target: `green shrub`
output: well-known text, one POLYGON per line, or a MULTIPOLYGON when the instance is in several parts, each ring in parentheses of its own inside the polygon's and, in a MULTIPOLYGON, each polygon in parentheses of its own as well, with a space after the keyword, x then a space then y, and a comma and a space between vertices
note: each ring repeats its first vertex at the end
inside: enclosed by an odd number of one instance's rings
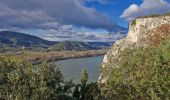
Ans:
POLYGON ((131 25, 133 26, 134 25, 135 27, 136 23, 136 19, 134 19, 133 21, 132 19, 131 25))
POLYGON ((138 100, 166 100, 170 99, 170 40, 165 40, 157 47, 136 48, 132 49, 127 49, 121 52, 120 55, 118 63, 119 68, 115 68, 111 70, 109 75, 108 84, 106 88, 105 94, 107 99, 115 98, 115 100, 123 100, 127 99, 138 100))
POLYGON ((164 14, 154 14, 143 16, 138 17, 140 18, 151 18, 164 16, 170 16, 170 13, 166 13, 164 14))
POLYGON ((65 82, 63 81, 63 77, 59 69, 58 69, 51 65, 46 63, 42 63, 41 65, 33 66, 33 65, 18 58, 14 57, 9 57, 1 56, 0 59, 0 98, 2 99, 19 100, 41 100, 58 99, 62 100, 67 98, 71 98, 68 94, 70 93, 72 85, 71 82, 65 82))
POLYGON ((60 71, 57 67, 52 65, 45 62, 39 65, 33 65, 30 63, 23 60, 19 57, 11 56, 0 56, 0 99, 17 100, 98 100, 100 96, 100 90, 98 87, 97 83, 87 83, 88 77, 87 73, 85 69, 82 71, 81 82, 83 83, 75 85, 70 81, 65 82, 63 77, 60 71), (75 88, 72 87, 76 86, 75 87, 75 88))

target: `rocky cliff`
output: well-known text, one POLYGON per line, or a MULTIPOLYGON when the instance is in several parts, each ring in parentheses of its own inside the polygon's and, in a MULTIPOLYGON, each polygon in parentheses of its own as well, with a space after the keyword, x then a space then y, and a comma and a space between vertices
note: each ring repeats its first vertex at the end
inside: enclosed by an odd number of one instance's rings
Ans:
MULTIPOLYGON (((107 80, 109 70, 112 68, 114 68, 118 67, 116 63, 116 60, 119 59, 118 55, 120 51, 125 49, 126 48, 130 48, 142 46, 146 46, 153 45, 153 46, 159 43, 159 41, 167 36, 170 31, 170 16, 168 15, 163 15, 159 16, 151 16, 147 17, 139 18, 136 19, 131 22, 130 21, 129 27, 129 31, 126 37, 127 38, 122 39, 118 41, 111 47, 110 48, 107 53, 104 57, 100 71, 101 69, 100 75, 98 81, 99 84, 105 84, 107 80)), ((130 61, 130 58, 129 59, 130 61)))

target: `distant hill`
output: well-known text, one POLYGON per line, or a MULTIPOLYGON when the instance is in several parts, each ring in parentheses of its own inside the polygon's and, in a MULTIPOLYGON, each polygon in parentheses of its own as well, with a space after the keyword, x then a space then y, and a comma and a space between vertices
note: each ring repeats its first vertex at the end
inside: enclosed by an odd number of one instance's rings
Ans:
POLYGON ((57 43, 57 42, 48 41, 35 36, 22 33, 9 31, 1 31, 0 34, 0 44, 8 45, 11 46, 15 46, 13 47, 18 46, 33 47, 48 47, 49 45, 53 45, 57 43))
POLYGON ((87 42, 87 44, 97 49, 102 49, 110 47, 113 43, 114 42, 87 42))
POLYGON ((3 51, 3 52, 8 51, 14 51, 21 50, 21 47, 25 46, 25 49, 30 50, 44 50, 44 48, 46 48, 45 50, 61 51, 64 50, 74 50, 78 51, 91 50, 101 49, 109 47, 112 43, 108 42, 89 42, 71 41, 64 41, 60 42, 56 41, 57 42, 45 40, 40 38, 36 36, 31 35, 17 32, 7 31, 1 31, 0 34, 0 47, 1 47, 0 51, 4 50, 3 51))
POLYGON ((97 48, 90 46, 90 45, 83 42, 75 41, 64 41, 62 42, 61 42, 55 45, 49 47, 49 50, 54 50, 58 51, 65 50, 75 50, 79 51, 86 50, 94 50, 97 48))

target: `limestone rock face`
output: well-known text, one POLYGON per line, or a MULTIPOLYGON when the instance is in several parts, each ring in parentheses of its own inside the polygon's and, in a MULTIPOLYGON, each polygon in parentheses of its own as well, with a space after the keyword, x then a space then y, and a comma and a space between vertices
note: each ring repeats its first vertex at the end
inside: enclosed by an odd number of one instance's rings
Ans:
POLYGON ((146 35, 147 32, 160 26, 166 24, 170 24, 170 16, 161 16, 161 17, 145 18, 140 18, 135 20, 130 23, 129 30, 127 37, 130 41, 135 42, 139 42, 141 38, 146 37, 147 33, 146 35))
POLYGON ((139 18, 132 21, 129 25, 129 30, 127 35, 125 38, 118 41, 111 47, 110 48, 107 53, 104 57, 103 61, 101 65, 100 71, 100 75, 98 81, 99 84, 104 84, 107 82, 108 74, 109 70, 114 68, 118 67, 116 64, 116 60, 119 59, 118 56, 119 52, 124 49, 126 48, 130 48, 136 46, 145 46, 149 45, 150 42, 154 42, 154 43, 160 39, 165 37, 166 35, 166 34, 170 33, 170 16, 166 15, 168 16, 149 17, 147 18, 139 18), (156 36, 158 37, 153 37, 156 36))

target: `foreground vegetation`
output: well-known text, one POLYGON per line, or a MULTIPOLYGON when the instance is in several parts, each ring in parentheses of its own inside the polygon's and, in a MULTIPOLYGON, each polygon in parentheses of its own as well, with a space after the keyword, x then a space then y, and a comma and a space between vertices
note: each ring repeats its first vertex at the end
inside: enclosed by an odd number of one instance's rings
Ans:
POLYGON ((1 56, 0 59, 0 99, 15 100, 66 100, 91 100, 98 99, 98 94, 100 91, 96 83, 91 83, 87 84, 88 76, 88 75, 85 69, 83 70, 80 84, 75 84, 71 82, 73 81, 64 81, 64 79, 59 69, 55 66, 45 63, 45 62, 39 65, 35 66, 34 66, 30 63, 24 61, 19 58, 15 57, 9 57, 1 56))
POLYGON ((127 100, 125 99, 134 100, 169 100, 170 98, 170 43, 169 36, 168 38, 160 41, 160 44, 150 47, 139 47, 128 49, 123 50, 119 55, 118 64, 118 68, 115 68, 111 70, 109 74, 109 78, 107 84, 107 86, 103 88, 103 92, 105 95, 107 99, 115 98, 117 100, 127 100))

